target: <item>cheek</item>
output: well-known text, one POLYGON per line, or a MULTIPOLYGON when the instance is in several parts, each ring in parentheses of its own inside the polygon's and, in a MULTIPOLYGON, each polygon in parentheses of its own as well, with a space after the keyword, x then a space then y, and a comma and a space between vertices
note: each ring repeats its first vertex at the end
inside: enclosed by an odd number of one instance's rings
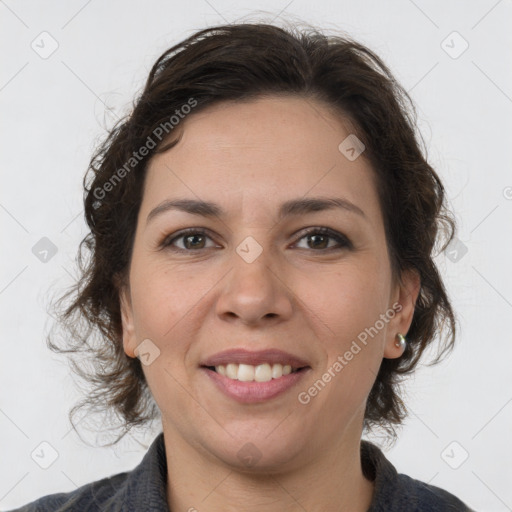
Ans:
POLYGON ((142 263, 133 265, 132 298, 134 306, 136 331, 139 337, 154 339, 158 346, 168 351, 170 345, 175 349, 179 348, 178 340, 187 338, 183 336, 184 330, 190 329, 192 318, 197 307, 211 286, 203 280, 193 278, 185 272, 176 271, 157 264, 146 265, 142 263))
POLYGON ((180 410, 186 410, 190 396, 179 383, 185 382, 187 378, 188 354, 202 323, 195 320, 201 307, 201 300, 212 286, 199 279, 191 279, 189 274, 174 270, 170 271, 168 267, 158 263, 141 260, 137 262, 134 258, 132 268, 131 287, 136 334, 138 342, 149 338, 158 348, 159 354, 150 365, 142 367, 151 392, 160 408, 166 410, 173 406, 180 410))
POLYGON ((385 311, 387 304, 386 298, 389 294, 389 274, 379 263, 366 259, 360 263, 353 264, 322 275, 316 275, 314 280, 309 280, 303 291, 304 301, 310 310, 315 313, 325 327, 322 331, 333 339, 333 343, 337 349, 341 349, 353 339, 357 338, 358 334, 374 324, 385 311))
POLYGON ((319 327, 318 338, 322 343, 326 358, 322 370, 324 378, 320 378, 326 383, 327 392, 322 392, 323 397, 319 402, 324 400, 333 406, 332 412, 335 416, 357 408, 361 405, 373 385, 382 357, 382 344, 386 323, 381 321, 381 315, 385 314, 387 305, 386 297, 389 293, 389 271, 375 258, 364 258, 364 264, 352 264, 323 276, 309 285, 307 305, 319 319, 316 323, 319 327), (348 408, 344 412, 338 409, 336 405, 344 403, 348 408))

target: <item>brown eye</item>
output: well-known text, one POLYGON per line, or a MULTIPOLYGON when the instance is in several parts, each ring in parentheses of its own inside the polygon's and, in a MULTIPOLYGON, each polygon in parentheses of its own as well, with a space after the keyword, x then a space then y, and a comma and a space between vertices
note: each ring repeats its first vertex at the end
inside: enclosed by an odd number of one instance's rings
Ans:
POLYGON ((328 228, 313 228, 301 236, 302 237, 298 240, 307 239, 307 245, 306 249, 319 250, 317 251, 328 250, 335 250, 345 248, 351 248, 352 246, 351 242, 343 235, 328 228), (337 245, 329 246, 331 240, 335 241, 337 245))
MULTIPOLYGON (((349 248, 353 248, 351 242, 343 235, 329 228, 313 228, 308 231, 303 233, 299 240, 307 239, 307 247, 298 247, 301 249, 307 249, 319 252, 327 252, 349 248), (334 245, 331 244, 334 240, 334 245)), ((208 246, 206 244, 208 240, 212 240, 205 230, 198 228, 191 228, 165 238, 159 247, 179 252, 192 252, 216 247, 215 244, 208 246)))
POLYGON ((166 238, 161 245, 162 248, 167 248, 172 250, 193 252, 191 251, 211 248, 205 246, 206 240, 210 238, 204 230, 198 229, 189 229, 169 238, 166 238), (182 241, 181 246, 176 246, 176 241, 182 241))

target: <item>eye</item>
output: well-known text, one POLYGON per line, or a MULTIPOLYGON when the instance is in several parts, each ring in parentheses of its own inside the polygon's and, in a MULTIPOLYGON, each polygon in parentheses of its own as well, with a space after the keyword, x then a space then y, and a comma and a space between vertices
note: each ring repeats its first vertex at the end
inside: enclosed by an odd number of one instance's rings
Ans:
MULTIPOLYGON (((209 247, 205 246, 206 241, 211 239, 206 230, 199 228, 190 228, 165 238, 159 247, 180 252, 188 252, 197 251, 215 247, 215 243, 209 247), (183 241, 183 245, 181 247, 175 244, 179 241, 183 241)), ((312 243, 308 243, 308 247, 298 247, 301 249, 310 249, 318 251, 323 251, 340 250, 346 248, 353 248, 352 244, 347 237, 329 228, 321 227, 311 228, 307 231, 302 233, 300 240, 309 238, 312 243), (335 241, 337 245, 328 247, 331 240, 335 241)))
POLYGON ((199 250, 209 248, 204 246, 205 239, 212 239, 208 236, 206 231, 200 228, 190 228, 179 233, 175 236, 165 238, 161 244, 161 248, 168 248, 172 250, 182 251, 199 250), (184 247, 176 247, 175 242, 179 240, 183 240, 184 247))
POLYGON ((311 228, 300 237, 299 241, 303 239, 308 239, 307 245, 306 249, 323 250, 339 250, 345 248, 352 248, 352 244, 347 237, 329 228, 320 227, 318 228, 311 228), (333 240, 337 242, 337 246, 332 247, 328 247, 329 239, 333 240))

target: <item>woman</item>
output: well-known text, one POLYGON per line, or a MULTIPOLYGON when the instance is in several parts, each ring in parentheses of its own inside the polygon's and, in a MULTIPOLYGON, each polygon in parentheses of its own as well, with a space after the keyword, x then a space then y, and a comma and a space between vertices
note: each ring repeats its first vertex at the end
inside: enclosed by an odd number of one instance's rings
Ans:
POLYGON ((454 346, 455 318, 442 281, 433 261, 435 246, 443 232, 450 242, 456 225, 445 205, 443 185, 420 151, 409 98, 380 59, 364 46, 345 38, 263 24, 241 24, 204 29, 164 53, 155 64, 131 114, 114 128, 91 161, 92 179, 86 183, 85 214, 91 231, 80 248, 90 251, 90 260, 82 264, 82 279, 69 295, 75 299, 62 316, 75 335, 67 350, 91 352, 95 375, 76 368, 95 385, 86 406, 114 411, 124 419, 125 432, 161 415, 162 429, 138 468, 94 482, 74 491, 44 497, 18 510, 293 511, 397 511, 470 510, 461 500, 446 491, 398 473, 377 446, 361 438, 364 429, 385 428, 391 438, 407 414, 397 388, 401 375, 412 374, 423 352, 447 325, 443 354, 454 346), (103 342, 94 348, 87 344, 94 330, 100 331, 103 342), (76 328, 82 318, 90 329, 76 328))

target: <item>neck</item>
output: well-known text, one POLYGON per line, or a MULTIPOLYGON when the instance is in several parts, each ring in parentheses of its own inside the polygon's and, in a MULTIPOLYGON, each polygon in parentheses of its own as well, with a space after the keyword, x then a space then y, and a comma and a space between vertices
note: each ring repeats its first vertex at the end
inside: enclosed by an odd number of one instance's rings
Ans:
POLYGON ((203 456, 172 429, 164 429, 168 474, 167 500, 171 511, 188 511, 229 512, 243 510, 247 512, 258 512, 263 509, 268 512, 286 512, 299 511, 318 512, 328 510, 358 512, 368 512, 373 496, 374 484, 365 478, 362 471, 360 455, 360 437, 353 440, 341 440, 337 447, 332 447, 307 462, 281 472, 256 472, 242 471, 218 460, 203 456))

